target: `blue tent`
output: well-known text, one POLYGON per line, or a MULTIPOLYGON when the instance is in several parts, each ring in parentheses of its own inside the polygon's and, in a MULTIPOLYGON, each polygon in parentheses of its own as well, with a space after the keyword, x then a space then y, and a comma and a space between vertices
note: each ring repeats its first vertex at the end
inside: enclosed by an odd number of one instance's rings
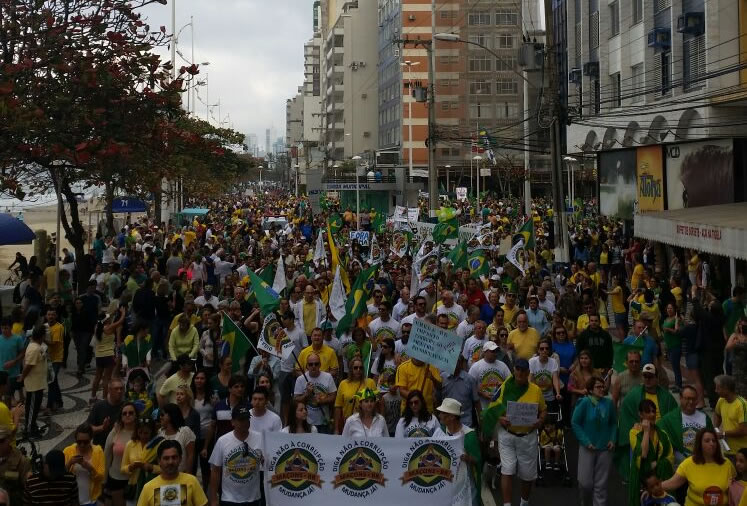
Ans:
POLYGON ((113 199, 112 206, 112 213, 131 213, 144 212, 148 209, 146 203, 141 199, 129 197, 118 197, 113 199))
POLYGON ((181 212, 182 215, 187 216, 203 216, 209 213, 209 209, 201 208, 184 208, 181 212))
POLYGON ((8 245, 31 244, 36 237, 34 233, 26 224, 10 214, 2 213, 0 216, 0 245, 8 245))

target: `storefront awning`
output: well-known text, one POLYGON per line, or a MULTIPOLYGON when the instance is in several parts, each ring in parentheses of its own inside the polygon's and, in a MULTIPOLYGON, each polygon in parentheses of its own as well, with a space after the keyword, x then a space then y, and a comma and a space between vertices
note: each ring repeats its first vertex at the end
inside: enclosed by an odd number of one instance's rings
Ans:
POLYGON ((675 246, 693 249, 713 254, 747 260, 747 203, 730 204, 683 209, 641 214, 637 214, 634 219, 634 232, 635 236, 675 246))

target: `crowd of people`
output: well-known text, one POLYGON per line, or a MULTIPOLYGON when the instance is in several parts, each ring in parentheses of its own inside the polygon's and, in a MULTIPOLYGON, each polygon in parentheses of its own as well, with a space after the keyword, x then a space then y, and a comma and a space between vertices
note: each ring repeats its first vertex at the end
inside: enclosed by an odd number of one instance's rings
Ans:
POLYGON ((538 198, 526 215, 516 199, 485 198, 478 210, 472 202, 447 203, 448 219, 477 228, 485 266, 454 262, 455 240, 413 236, 408 226, 371 211, 362 216, 325 198, 322 212, 313 212, 308 200, 275 190, 202 203, 210 212, 188 223, 155 223, 147 217, 127 222, 118 232, 100 231, 85 257, 15 259, 23 280, 16 289, 18 306, 0 322, 0 479, 8 504, 163 505, 165 491, 177 491, 168 504, 200 505, 265 505, 262 483, 262 437, 269 432, 336 434, 353 438, 464 436, 461 476, 470 482, 473 505, 480 505, 483 480, 499 487, 503 505, 511 505, 514 481, 519 481, 521 506, 528 506, 535 480, 577 477, 581 504, 607 506, 611 478, 623 482, 628 506, 680 503, 690 506, 747 505, 742 493, 747 473, 747 323, 742 287, 725 294, 723 277, 705 255, 634 238, 623 222, 594 214, 593 202, 576 213, 570 232, 569 263, 555 262, 552 206, 538 198), (62 451, 52 450, 34 467, 14 446, 16 436, 43 437, 37 421, 64 408, 59 379, 63 373, 81 377, 92 370, 89 418, 74 431, 74 442, 62 451), (416 319, 459 335, 464 345, 454 370, 441 370, 408 354, 408 342, 416 319), (334 290, 340 272, 350 288, 373 265, 379 265, 370 283, 364 283, 365 310, 346 326, 334 315, 334 290), (533 244, 518 262, 498 246, 529 223, 533 244), (269 313, 292 353, 279 355, 262 348, 269 313), (280 271, 282 290, 270 311, 259 300, 256 278, 275 286, 280 271), (227 320, 251 342, 248 352, 238 357, 224 336, 227 320), (511 404, 537 405, 535 423, 517 423, 511 404), (376 256, 348 233, 361 228, 384 253, 376 256), (578 441, 578 469, 568 469, 570 440, 578 441), (439 261, 422 270, 419 260, 433 253, 439 261), (410 245, 403 249, 398 231, 405 228, 410 245))

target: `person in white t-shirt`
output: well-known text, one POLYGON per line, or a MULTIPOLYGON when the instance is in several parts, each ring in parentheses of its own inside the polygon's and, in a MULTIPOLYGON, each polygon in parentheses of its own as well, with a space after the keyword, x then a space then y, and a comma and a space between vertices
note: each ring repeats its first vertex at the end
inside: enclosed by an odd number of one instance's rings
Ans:
POLYGON ((426 313, 426 301, 425 297, 421 296, 417 296, 415 299, 415 312, 402 318, 401 324, 409 323, 411 326, 416 318, 421 320, 425 319, 426 313))
POLYGON ((475 323, 474 330, 474 334, 465 341, 462 354, 468 363, 467 367, 471 367, 473 364, 481 359, 482 352, 484 344, 487 342, 486 333, 486 324, 480 320, 475 323))
POLYGON ((253 430, 261 433, 270 432, 279 432, 282 428, 282 423, 279 416, 266 408, 269 393, 265 387, 258 387, 254 389, 251 400, 252 409, 251 410, 252 426, 253 430))
MULTIPOLYGON (((293 354, 281 359, 278 381, 281 395, 281 411, 286 414, 292 399, 295 386, 296 377, 294 372, 295 366, 295 359, 293 354)), ((308 340, 304 330, 301 326, 296 324, 295 315, 290 309, 281 315, 281 319, 285 333, 294 346, 295 357, 299 356, 302 349, 308 346, 308 340)))
POLYGON ((261 498, 261 482, 260 473, 263 461, 262 447, 264 442, 262 434, 250 428, 250 411, 246 406, 240 405, 233 408, 232 413, 232 421, 233 431, 222 436, 217 440, 209 461, 211 468, 210 484, 208 497, 211 505, 219 503, 218 492, 220 488, 220 502, 239 504, 251 506, 259 506, 261 498))
POLYGON ((454 302, 454 297, 453 292, 444 289, 441 299, 441 304, 437 306, 436 314, 439 315, 444 314, 448 316, 449 320, 448 329, 455 329, 462 321, 466 319, 466 314, 462 306, 454 302))
POLYGON ((476 322, 480 316, 480 309, 476 306, 470 306, 467 314, 467 318, 458 324, 456 328, 456 334, 463 339, 466 339, 473 334, 476 322))
POLYGON ((308 423, 317 428, 319 433, 329 434, 331 429, 330 420, 330 413, 336 398, 337 387, 331 374, 320 370, 321 364, 321 359, 316 353, 312 353, 307 356, 306 364, 307 372, 296 378, 294 393, 294 399, 298 402, 303 402, 306 406, 308 411, 307 415, 308 423))
POLYGON ((410 301, 410 293, 408 288, 404 287, 400 292, 400 297, 398 301, 394 306, 392 310, 392 318, 401 323, 402 318, 407 315, 410 301))
POLYGON ((378 304, 378 309, 379 316, 369 324, 370 335, 374 338, 377 344, 379 344, 386 338, 396 339, 400 330, 400 323, 391 318, 391 305, 388 301, 383 301, 378 304))
POLYGON ((408 394, 403 415, 399 420, 396 427, 394 437, 401 438, 438 437, 444 437, 445 435, 441 429, 439 420, 435 415, 429 412, 423 394, 418 390, 413 390, 408 394))
POLYGON ((538 355, 529 359, 529 365, 530 375, 529 380, 539 386, 548 405, 548 410, 553 411, 552 406, 556 406, 555 401, 563 400, 560 391, 559 366, 556 360, 550 356, 552 349, 551 341, 548 339, 543 339, 539 341, 538 350, 538 355))
POLYGON ((474 378, 477 384, 478 393, 483 410, 488 407, 499 388, 506 379, 511 375, 511 371, 503 361, 497 359, 499 346, 494 341, 488 341, 483 345, 482 350, 483 354, 481 359, 473 364, 469 370, 469 375, 474 378))

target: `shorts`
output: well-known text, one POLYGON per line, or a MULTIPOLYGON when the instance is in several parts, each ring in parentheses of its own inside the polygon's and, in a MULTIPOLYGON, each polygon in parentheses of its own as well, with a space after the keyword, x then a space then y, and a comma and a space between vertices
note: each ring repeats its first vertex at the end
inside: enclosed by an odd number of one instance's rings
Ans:
POLYGON ((551 449, 556 451, 560 451, 561 447, 560 445, 550 444, 546 445, 544 445, 540 447, 544 450, 551 449))
POLYGON ((96 357, 96 367, 99 368, 105 369, 111 367, 113 367, 115 363, 114 356, 106 356, 104 357, 96 357))
POLYGON ((698 369, 699 365, 699 358, 698 353, 694 352, 688 352, 686 355, 686 368, 689 370, 694 370, 698 369))
POLYGON ((128 484, 128 480, 120 480, 112 478, 111 475, 108 475, 105 487, 108 491, 115 491, 124 490, 128 484))
POLYGON ((538 439, 536 429, 525 436, 521 437, 515 435, 500 427, 498 437, 499 451, 501 462, 501 474, 508 476, 518 475, 519 479, 526 481, 534 481, 537 477, 538 439))

